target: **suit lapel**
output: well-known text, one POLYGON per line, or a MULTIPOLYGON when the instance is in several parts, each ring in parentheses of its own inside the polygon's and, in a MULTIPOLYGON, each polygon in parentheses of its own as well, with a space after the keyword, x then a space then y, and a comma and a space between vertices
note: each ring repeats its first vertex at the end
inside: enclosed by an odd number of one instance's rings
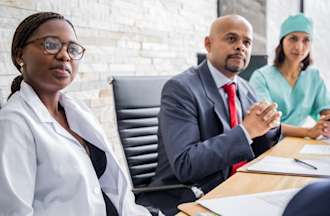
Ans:
POLYGON ((219 93, 219 90, 218 90, 207 64, 206 60, 198 67, 199 71, 199 75, 203 86, 207 96, 213 103, 215 112, 221 121, 224 126, 225 127, 229 126, 229 124, 223 124, 225 122, 229 122, 228 115, 226 114, 225 103, 225 102, 219 93))
POLYGON ((237 95, 240 101, 242 109, 242 118, 244 119, 245 116, 247 111, 254 102, 255 104, 255 101, 249 92, 248 88, 245 85, 241 79, 241 78, 238 77, 237 82, 237 95))
MULTIPOLYGON (((224 101, 220 94, 212 77, 211 73, 208 67, 206 59, 204 62, 202 62, 198 68, 201 81, 207 96, 213 103, 215 112, 219 118, 222 122, 229 122, 228 116, 226 111, 225 106, 226 101, 224 101)), ((250 93, 248 88, 242 79, 242 78, 238 77, 237 82, 237 95, 240 101, 242 108, 242 116, 243 120, 245 115, 247 111, 252 104, 256 102, 252 95, 250 93)), ((230 125, 228 124, 222 124, 226 127, 230 125)))

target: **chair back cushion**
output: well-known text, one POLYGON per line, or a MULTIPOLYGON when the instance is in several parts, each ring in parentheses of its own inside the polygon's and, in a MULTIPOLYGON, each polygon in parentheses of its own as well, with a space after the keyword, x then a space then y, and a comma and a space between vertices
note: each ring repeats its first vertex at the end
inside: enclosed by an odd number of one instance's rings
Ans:
POLYGON ((158 124, 158 115, 160 107, 160 101, 162 88, 165 83, 170 77, 168 76, 115 76, 112 81, 114 93, 115 105, 118 130, 120 138, 126 158, 132 182, 134 188, 140 187, 148 185, 155 174, 155 172, 157 165, 158 155, 157 151, 158 147, 158 140, 157 136, 158 124))

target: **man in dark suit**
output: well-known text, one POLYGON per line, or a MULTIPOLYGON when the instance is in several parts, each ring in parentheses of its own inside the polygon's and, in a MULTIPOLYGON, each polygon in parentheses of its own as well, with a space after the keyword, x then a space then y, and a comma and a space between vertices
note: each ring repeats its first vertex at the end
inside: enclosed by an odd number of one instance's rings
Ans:
MULTIPOLYGON (((241 16, 235 15, 229 15, 216 19, 211 27, 209 35, 205 39, 205 47, 208 51, 207 60, 196 67, 192 67, 169 80, 163 88, 161 100, 161 108, 159 116, 159 157, 157 170, 151 185, 156 186, 179 184, 195 185, 206 193, 228 178, 240 162, 250 160, 267 150, 279 140, 280 132, 278 125, 280 114, 276 110, 276 104, 256 103, 256 96, 247 82, 237 76, 239 72, 247 67, 251 56, 253 30, 251 24, 241 16), (231 90, 223 89, 228 84, 231 90)), ((180 203, 196 200, 194 193, 187 189, 178 189, 170 191, 145 194, 138 198, 163 210, 168 216, 177 212, 176 206, 180 203)))
POLYGON ((305 187, 294 196, 287 206, 283 214, 283 216, 330 216, 330 209, 329 205, 330 201, 330 184, 329 180, 324 182, 317 182, 309 185, 305 187))

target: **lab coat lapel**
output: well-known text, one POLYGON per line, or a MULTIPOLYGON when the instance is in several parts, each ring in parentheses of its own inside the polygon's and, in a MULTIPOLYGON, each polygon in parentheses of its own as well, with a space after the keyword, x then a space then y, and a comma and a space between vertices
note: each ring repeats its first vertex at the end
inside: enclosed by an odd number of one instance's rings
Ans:
POLYGON ((66 95, 62 95, 60 99, 61 104, 63 104, 69 124, 71 129, 92 144, 103 150, 107 156, 107 166, 106 170, 103 174, 100 179, 101 186, 105 193, 110 193, 114 194, 125 193, 119 190, 126 190, 128 186, 128 181, 127 177, 121 169, 119 163, 113 153, 101 126, 94 117, 89 109, 83 104, 79 104, 66 95), (127 179, 124 181, 119 181, 120 178, 122 180, 127 179), (109 181, 110 178, 113 181, 109 181))
POLYGON ((103 150, 104 152, 108 152, 110 150, 106 144, 106 138, 102 132, 103 131, 100 125, 92 115, 90 110, 83 104, 79 104, 75 102, 69 97, 63 94, 62 94, 60 98, 60 104, 64 107, 68 123, 71 129, 80 136, 92 144, 103 150))
MULTIPOLYGON (((75 132, 84 139, 101 149, 107 154, 107 166, 106 170, 100 179, 101 186, 104 190, 105 193, 120 194, 129 187, 127 177, 121 169, 119 164, 111 150, 104 133, 100 125, 92 115, 87 107, 83 104, 78 104, 69 97, 61 93, 60 100, 60 104, 64 107, 69 126, 75 132)), ((81 145, 73 136, 57 123, 55 119, 50 114, 45 106, 41 101, 38 96, 32 88, 32 87, 23 81, 19 93, 22 98, 28 105, 35 114, 42 124, 51 124, 56 133, 66 138, 72 140, 74 144, 81 145)))
POLYGON ((42 102, 32 87, 23 81, 21 84, 21 88, 19 93, 20 93, 22 98, 25 102, 31 109, 39 120, 41 122, 44 124, 51 124, 51 125, 55 131, 57 133, 62 136, 75 142, 75 143, 80 145, 76 139, 68 132, 62 127, 60 125, 51 115, 48 111, 46 107, 42 102))

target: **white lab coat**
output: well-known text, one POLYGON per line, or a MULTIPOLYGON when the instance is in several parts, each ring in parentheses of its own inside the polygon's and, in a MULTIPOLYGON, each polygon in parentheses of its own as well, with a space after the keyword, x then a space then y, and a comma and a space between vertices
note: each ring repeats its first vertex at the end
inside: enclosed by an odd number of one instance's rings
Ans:
POLYGON ((61 94, 59 103, 64 107, 68 123, 71 129, 76 133, 105 152, 107 159, 107 166, 103 175, 98 180, 90 159, 82 145, 53 118, 32 88, 26 83, 22 82, 20 91, 16 92, 8 102, 0 111, 0 216, 10 216, 14 215, 23 216, 106 216, 105 206, 101 191, 101 187, 111 200, 121 216, 132 216, 136 215, 143 216, 150 215, 148 211, 143 207, 135 204, 134 197, 127 179, 114 156, 103 130, 87 108, 74 101, 69 97, 61 94))

